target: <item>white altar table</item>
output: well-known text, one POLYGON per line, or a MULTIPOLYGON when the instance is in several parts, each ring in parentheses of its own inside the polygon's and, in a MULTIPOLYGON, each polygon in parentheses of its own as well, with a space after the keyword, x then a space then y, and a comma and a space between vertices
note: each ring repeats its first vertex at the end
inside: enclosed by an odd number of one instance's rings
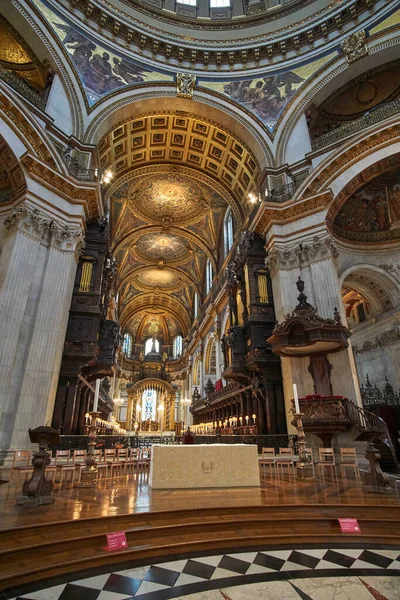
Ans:
POLYGON ((257 445, 243 444, 215 444, 195 445, 153 445, 149 482, 153 489, 206 488, 255 487, 260 486, 260 480, 257 445))

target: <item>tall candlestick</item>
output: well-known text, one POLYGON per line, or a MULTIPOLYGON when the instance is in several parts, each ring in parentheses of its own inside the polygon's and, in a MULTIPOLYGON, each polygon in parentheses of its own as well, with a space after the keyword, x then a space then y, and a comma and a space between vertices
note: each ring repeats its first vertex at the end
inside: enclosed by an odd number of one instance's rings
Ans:
POLYGON ((95 389, 95 393, 93 405, 93 411, 91 412, 97 412, 98 408, 98 404, 100 387, 101 380, 100 379, 96 379, 95 389))
POLYGON ((297 389, 297 385, 295 384, 293 384, 293 389, 295 408, 295 412, 296 414, 300 414, 300 409, 298 395, 297 389))

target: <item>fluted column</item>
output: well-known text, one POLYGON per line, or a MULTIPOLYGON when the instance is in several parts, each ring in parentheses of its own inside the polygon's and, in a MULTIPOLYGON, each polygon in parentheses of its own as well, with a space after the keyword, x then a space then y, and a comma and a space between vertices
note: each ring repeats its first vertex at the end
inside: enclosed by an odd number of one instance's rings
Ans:
POLYGON ((76 250, 82 239, 82 231, 62 225, 24 204, 17 208, 4 224, 8 230, 10 247, 12 251, 6 266, 6 282, 0 293, 0 305, 3 312, 0 327, 5 329, 5 338, 0 328, 0 338, 7 340, 7 348, 10 353, 7 370, 6 361, 0 362, 6 369, 0 373, 2 389, 3 420, 0 447, 24 448, 29 445, 28 429, 51 422, 72 293, 77 261, 76 250))

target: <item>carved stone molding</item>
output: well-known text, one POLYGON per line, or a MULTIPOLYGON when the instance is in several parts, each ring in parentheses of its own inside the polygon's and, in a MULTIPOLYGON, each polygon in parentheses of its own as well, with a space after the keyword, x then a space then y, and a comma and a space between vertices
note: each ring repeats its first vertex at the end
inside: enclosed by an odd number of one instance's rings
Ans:
POLYGON ((264 210, 259 219, 255 228, 255 232, 264 237, 268 230, 273 223, 280 223, 294 221, 302 217, 322 211, 332 198, 331 190, 321 193, 310 198, 307 198, 302 201, 286 203, 286 206, 271 206, 272 203, 265 203, 264 210))
POLYGON ((177 96, 179 97, 191 99, 193 98, 194 86, 195 86, 196 76, 188 73, 177 73, 176 84, 177 82, 177 96))
POLYGON ((81 182, 76 184, 62 175, 51 169, 30 155, 25 155, 21 161, 23 165, 27 170, 30 176, 51 191, 55 192, 66 199, 73 204, 80 204, 85 206, 87 216, 91 219, 99 217, 100 193, 100 188, 98 183, 90 185, 85 185, 81 182))
POLYGON ((272 275, 276 270, 288 270, 297 269, 315 262, 331 259, 335 259, 339 253, 331 237, 320 238, 315 236, 310 244, 299 244, 293 248, 289 249, 285 248, 282 249, 274 248, 269 252, 265 262, 272 275))
POLYGON ((352 34, 341 43, 341 48, 346 57, 347 62, 350 64, 360 59, 368 54, 368 48, 366 40, 366 34, 365 30, 360 30, 352 34))
POLYGON ((62 251, 75 251, 78 255, 84 244, 84 231, 79 227, 72 228, 67 225, 59 223, 37 209, 29 207, 25 204, 21 204, 12 210, 11 214, 4 220, 4 226, 7 230, 12 231, 17 229, 23 233, 39 241, 47 234, 49 235, 50 245, 62 251))
POLYGON ((391 263, 389 264, 382 264, 378 266, 387 272, 390 274, 398 281, 400 281, 400 265, 391 263))
POLYGON ((353 346, 353 350, 355 355, 359 355, 376 349, 394 344, 400 342, 400 326, 398 326, 391 330, 387 331, 376 337, 371 340, 367 341, 362 344, 357 346, 353 346))

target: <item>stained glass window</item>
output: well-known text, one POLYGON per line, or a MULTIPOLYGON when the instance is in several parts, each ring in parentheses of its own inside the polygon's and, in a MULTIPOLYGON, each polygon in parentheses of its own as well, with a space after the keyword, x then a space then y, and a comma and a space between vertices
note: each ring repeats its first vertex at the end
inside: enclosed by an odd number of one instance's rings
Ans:
POLYGON ((224 236, 225 252, 225 256, 227 255, 233 244, 233 219, 232 210, 229 208, 226 214, 224 222, 224 236))
POLYGON ((156 420, 155 415, 156 417, 156 402, 157 394, 154 389, 148 389, 143 392, 142 399, 142 420, 156 420))
POLYGON ((132 353, 132 338, 130 334, 128 333, 127 332, 124 336, 123 343, 123 352, 126 356, 130 357, 132 353))
POLYGON ((175 358, 179 357, 182 353, 182 336, 179 335, 175 337, 173 341, 173 357, 175 358))

